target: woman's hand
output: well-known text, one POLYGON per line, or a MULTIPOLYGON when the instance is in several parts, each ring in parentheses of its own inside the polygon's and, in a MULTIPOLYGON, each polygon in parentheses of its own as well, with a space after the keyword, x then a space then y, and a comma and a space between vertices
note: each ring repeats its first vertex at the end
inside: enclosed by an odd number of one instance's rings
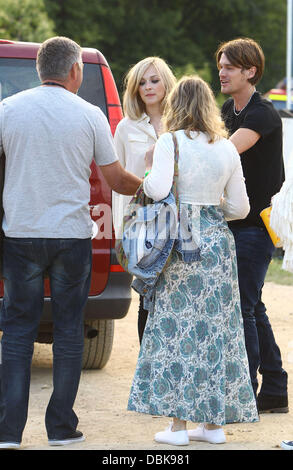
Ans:
POLYGON ((154 149, 155 145, 154 145, 146 152, 145 157, 145 159, 146 171, 150 171, 152 167, 153 161, 153 157, 154 149))

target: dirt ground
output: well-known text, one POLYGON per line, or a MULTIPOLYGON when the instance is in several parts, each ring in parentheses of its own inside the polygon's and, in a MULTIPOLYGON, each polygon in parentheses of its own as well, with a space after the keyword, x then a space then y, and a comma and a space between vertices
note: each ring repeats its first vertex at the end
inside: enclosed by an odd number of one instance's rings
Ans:
MULTIPOLYGON (((79 417, 79 427, 86 437, 85 442, 64 447, 61 450, 130 450, 170 450, 179 448, 156 443, 153 439, 154 434, 167 426, 170 419, 163 417, 154 417, 126 411, 127 402, 139 348, 137 333, 138 298, 134 293, 132 305, 128 314, 124 319, 116 320, 114 342, 111 358, 103 370, 83 371, 78 395, 75 406, 75 410, 79 417)), ((187 447, 189 451, 202 450, 280 450, 280 442, 284 439, 293 439, 293 304, 292 300, 293 287, 282 286, 267 282, 264 287, 264 298, 278 344, 282 352, 283 364, 289 375, 289 402, 290 412, 286 414, 269 414, 261 415, 260 422, 251 424, 235 424, 226 426, 227 443, 223 445, 213 445, 205 443, 193 442, 187 447)), ((44 422, 44 414, 52 389, 52 365, 51 346, 36 344, 33 362, 29 415, 23 438, 22 446, 23 450, 58 450, 48 446, 44 422)), ((189 422, 188 427, 193 427, 189 422)))

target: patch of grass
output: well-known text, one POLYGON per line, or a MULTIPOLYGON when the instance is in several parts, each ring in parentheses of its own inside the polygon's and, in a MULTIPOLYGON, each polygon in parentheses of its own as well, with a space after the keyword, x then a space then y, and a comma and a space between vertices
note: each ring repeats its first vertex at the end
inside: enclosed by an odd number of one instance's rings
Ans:
POLYGON ((274 257, 271 262, 265 279, 266 282, 273 282, 277 284, 286 285, 293 285, 293 273, 286 271, 282 269, 282 264, 283 260, 278 258, 274 257))

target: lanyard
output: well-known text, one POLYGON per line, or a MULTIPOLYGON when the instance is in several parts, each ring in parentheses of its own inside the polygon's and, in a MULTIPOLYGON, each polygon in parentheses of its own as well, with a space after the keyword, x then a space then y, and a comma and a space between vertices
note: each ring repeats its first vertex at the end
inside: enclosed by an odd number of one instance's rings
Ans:
POLYGON ((61 84, 54 82, 49 82, 51 81, 42 83, 42 85, 46 85, 59 86, 64 88, 65 89, 67 88, 61 84))

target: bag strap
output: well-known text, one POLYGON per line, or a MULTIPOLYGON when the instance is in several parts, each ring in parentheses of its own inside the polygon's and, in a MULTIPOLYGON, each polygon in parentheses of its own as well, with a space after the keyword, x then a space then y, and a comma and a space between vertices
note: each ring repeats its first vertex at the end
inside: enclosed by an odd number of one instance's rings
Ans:
MULTIPOLYGON (((178 186, 178 182, 179 168, 178 170, 179 153, 178 144, 175 132, 171 132, 172 136, 174 145, 174 171, 173 182, 171 190, 172 194, 173 193, 176 203, 177 208, 178 220, 180 219, 179 204, 178 186)), ((164 266, 163 271, 168 267, 171 261, 172 257, 172 252, 171 252, 168 257, 164 266)))
MULTIPOLYGON (((175 132, 172 132, 172 136, 174 145, 174 175, 173 180, 172 191, 176 201, 177 207, 178 209, 179 207, 179 203, 178 186, 178 182, 179 168, 178 164, 179 158, 179 152, 178 143, 175 132)), ((178 215, 179 217, 179 212, 178 215)))

